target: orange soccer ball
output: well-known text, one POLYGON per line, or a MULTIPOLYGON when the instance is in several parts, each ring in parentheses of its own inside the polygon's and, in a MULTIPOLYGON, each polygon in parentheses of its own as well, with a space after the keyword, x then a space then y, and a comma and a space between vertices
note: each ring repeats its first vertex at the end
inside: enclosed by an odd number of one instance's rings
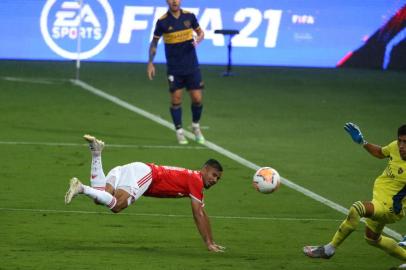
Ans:
POLYGON ((281 182, 279 173, 274 169, 270 167, 263 167, 258 169, 255 173, 253 177, 253 184, 255 189, 260 192, 266 194, 272 193, 278 189, 280 185, 281 182))

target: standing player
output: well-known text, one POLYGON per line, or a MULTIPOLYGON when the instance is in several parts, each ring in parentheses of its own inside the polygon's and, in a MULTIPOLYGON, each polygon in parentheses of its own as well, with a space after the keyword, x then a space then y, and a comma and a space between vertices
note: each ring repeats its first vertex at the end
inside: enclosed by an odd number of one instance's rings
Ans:
POLYGON ((203 188, 207 189, 216 184, 219 180, 222 174, 223 169, 220 163, 214 159, 210 159, 205 163, 200 171, 196 171, 182 168, 165 166, 160 166, 150 163, 146 163, 136 162, 113 168, 106 177, 103 171, 101 157, 101 153, 104 146, 104 142, 96 139, 95 137, 85 134, 84 139, 88 142, 92 153, 91 174, 91 186, 84 185, 76 178, 72 178, 70 182, 70 186, 65 196, 65 203, 69 204, 74 197, 79 194, 84 194, 91 198, 98 204, 106 205, 112 212, 117 213, 126 208, 141 196, 164 197, 171 198, 190 197, 193 215, 197 228, 203 239, 209 251, 222 252, 225 248, 216 244, 213 239, 209 219, 204 209, 204 205, 203 188))
POLYGON ((195 136, 197 142, 203 144, 205 140, 200 129, 199 123, 201 116, 203 107, 202 102, 202 90, 204 86, 201 75, 195 48, 204 39, 204 33, 200 27, 194 14, 180 8, 181 0, 167 0, 168 10, 157 22, 155 27, 153 39, 150 44, 149 53, 149 59, 147 67, 147 75, 151 81, 155 75, 155 68, 153 62, 160 37, 163 36, 165 47, 165 52, 167 63, 167 76, 169 87, 171 103, 170 112, 176 131, 177 140, 179 144, 188 144, 182 125, 182 91, 185 87, 190 94, 191 100, 192 122, 192 130, 195 136), (193 38, 194 31, 198 36, 193 38))
POLYGON ((365 238, 368 244, 379 248, 391 255, 402 260, 406 261, 406 251, 397 244, 395 240, 382 235, 382 232, 386 224, 394 223, 402 219, 405 215, 404 206, 406 195, 406 124, 399 127, 397 134, 397 140, 383 147, 365 141, 359 127, 352 123, 347 123, 344 127, 356 143, 362 145, 371 155, 380 159, 387 158, 389 159, 387 167, 384 171, 375 181, 373 191, 373 197, 372 201, 357 201, 350 207, 348 216, 342 223, 332 239, 331 242, 323 246, 305 246, 303 250, 306 255, 313 258, 320 258, 329 259, 334 255, 336 250, 342 243, 357 227, 361 218, 366 218, 366 225, 365 238))

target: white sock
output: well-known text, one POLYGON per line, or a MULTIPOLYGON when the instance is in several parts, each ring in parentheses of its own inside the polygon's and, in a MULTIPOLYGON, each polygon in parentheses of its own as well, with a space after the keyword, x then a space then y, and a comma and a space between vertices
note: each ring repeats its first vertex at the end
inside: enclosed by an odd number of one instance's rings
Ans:
POLYGON ((185 133, 184 132, 183 128, 179 128, 181 129, 177 129, 176 132, 176 133, 181 134, 185 133))
POLYGON ((105 205, 109 208, 111 209, 116 205, 117 201, 115 197, 114 197, 109 193, 103 190, 98 190, 88 186, 84 185, 82 185, 83 187, 83 193, 88 196, 96 200, 100 203, 105 205))
POLYGON ((200 128, 200 124, 198 123, 196 123, 192 122, 192 127, 193 129, 198 128, 200 128))
POLYGON ((335 247, 330 243, 328 244, 327 244, 324 246, 325 252, 327 255, 331 255, 335 253, 335 247))
POLYGON ((101 190, 105 190, 106 180, 106 178, 103 170, 102 163, 101 154, 99 153, 92 152, 91 173, 90 184, 91 182, 91 187, 101 190))

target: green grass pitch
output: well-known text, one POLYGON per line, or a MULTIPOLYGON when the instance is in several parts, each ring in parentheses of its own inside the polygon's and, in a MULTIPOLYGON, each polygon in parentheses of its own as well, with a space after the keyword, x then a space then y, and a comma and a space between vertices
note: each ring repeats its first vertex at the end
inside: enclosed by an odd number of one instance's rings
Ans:
MULTIPOLYGON (((33 62, 1 61, 0 69, 0 269, 277 269, 387 269, 401 262, 366 244, 363 238, 364 224, 346 241, 331 260, 312 260, 302 255, 302 245, 327 243, 345 215, 283 185, 274 195, 264 195, 256 192, 251 185, 252 170, 219 153, 192 143, 187 147, 177 147, 173 131, 71 84, 68 79, 75 77, 74 63, 68 62, 33 62), (70 178, 76 176, 86 182, 89 176, 90 154, 81 137, 86 133, 94 134, 113 146, 104 150, 103 163, 105 172, 115 166, 134 161, 143 161, 198 169, 204 161, 211 157, 219 159, 225 168, 223 179, 205 194, 206 205, 216 242, 228 248, 222 255, 206 251, 194 224, 188 199, 168 199, 142 198, 120 214, 110 214, 106 208, 94 205, 88 198, 80 197, 65 207, 63 199, 70 178)), ((273 166, 284 177, 347 208, 355 201, 370 199, 374 179, 386 167, 386 161, 374 159, 352 141, 343 129, 344 122, 353 121, 359 125, 368 141, 383 145, 395 139, 397 127, 406 122, 405 73, 358 70, 251 67, 236 67, 234 77, 222 77, 223 66, 201 66, 206 87, 204 94, 203 130, 207 139, 260 166, 273 166)), ((81 80, 127 102, 170 121, 168 97, 164 66, 158 65, 156 79, 148 82, 145 65, 120 63, 85 63, 81 67, 81 80)), ((191 124, 189 97, 185 95, 183 107, 185 128, 191 124)), ((406 233, 403 221, 389 227, 401 234, 406 233)))

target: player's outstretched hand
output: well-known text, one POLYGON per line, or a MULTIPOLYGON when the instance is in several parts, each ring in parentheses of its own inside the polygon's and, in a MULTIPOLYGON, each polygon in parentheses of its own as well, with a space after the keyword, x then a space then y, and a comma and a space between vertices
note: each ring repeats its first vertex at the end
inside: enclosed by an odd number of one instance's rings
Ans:
POLYGON ((224 252, 226 248, 223 246, 218 245, 214 243, 209 245, 208 246, 208 250, 214 252, 224 252))
POLYGON ((349 122, 344 125, 345 132, 346 130, 348 134, 349 134, 354 142, 358 144, 365 144, 365 141, 362 134, 360 129, 356 124, 349 122))

